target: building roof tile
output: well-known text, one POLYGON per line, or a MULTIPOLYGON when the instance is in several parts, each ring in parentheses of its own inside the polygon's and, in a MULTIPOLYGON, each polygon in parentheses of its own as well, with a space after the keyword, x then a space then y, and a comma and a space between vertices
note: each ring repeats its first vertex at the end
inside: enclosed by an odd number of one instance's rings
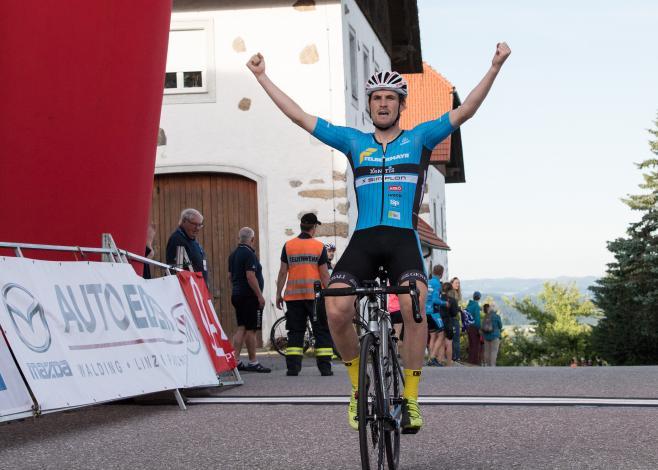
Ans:
MULTIPOLYGON (((446 112, 452 110, 453 104, 453 85, 444 77, 427 63, 423 61, 423 74, 403 74, 408 83, 409 93, 407 100, 407 108, 401 115, 400 124, 403 129, 411 129, 421 123, 438 118, 446 112)), ((431 163, 446 163, 450 161, 450 154, 451 136, 434 147, 431 157, 431 163)))
POLYGON ((417 231, 422 244, 423 243, 434 249, 449 251, 450 247, 437 235, 429 224, 419 217, 418 219, 417 231))

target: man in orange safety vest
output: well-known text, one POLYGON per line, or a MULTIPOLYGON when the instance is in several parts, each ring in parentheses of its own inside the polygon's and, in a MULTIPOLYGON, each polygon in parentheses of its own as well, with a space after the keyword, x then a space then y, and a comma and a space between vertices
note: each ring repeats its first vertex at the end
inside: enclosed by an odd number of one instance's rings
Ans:
MULTIPOLYGON (((321 242, 313 238, 317 228, 321 223, 313 212, 302 215, 300 226, 301 233, 296 237, 286 242, 282 250, 280 268, 277 280, 276 304, 278 309, 283 309, 284 300, 287 308, 286 317, 286 327, 288 331, 288 341, 286 354, 287 376, 297 376, 301 370, 304 348, 304 337, 308 318, 312 318, 314 298, 314 282, 320 280, 324 288, 328 285, 329 277, 327 264, 328 260, 326 248, 321 242)), ((323 302, 319 302, 317 309, 317 321, 312 324, 314 334, 317 365, 322 376, 334 375, 331 369, 331 360, 333 353, 333 345, 328 326, 323 302)))

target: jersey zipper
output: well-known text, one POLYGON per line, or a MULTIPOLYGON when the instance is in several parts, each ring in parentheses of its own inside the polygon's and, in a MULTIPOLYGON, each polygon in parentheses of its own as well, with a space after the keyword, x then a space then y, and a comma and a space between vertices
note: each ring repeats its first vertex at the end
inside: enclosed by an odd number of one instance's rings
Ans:
POLYGON ((380 224, 383 224, 384 220, 383 221, 383 216, 385 200, 385 182, 384 184, 385 176, 386 153, 386 151, 383 145, 382 146, 382 151, 383 155, 382 162, 382 199, 380 217, 380 224))

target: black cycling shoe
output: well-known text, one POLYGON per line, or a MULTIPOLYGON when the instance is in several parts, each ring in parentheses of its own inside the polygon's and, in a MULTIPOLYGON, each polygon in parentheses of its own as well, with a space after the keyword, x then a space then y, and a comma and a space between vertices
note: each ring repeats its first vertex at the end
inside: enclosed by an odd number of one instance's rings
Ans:
POLYGON ((297 376, 299 375, 299 371, 293 370, 287 370, 286 375, 289 376, 297 376))
POLYGON ((334 374, 332 370, 321 370, 320 372, 321 376, 333 376, 334 374))
POLYGON ((255 364, 247 364, 244 368, 243 370, 248 372, 269 373, 271 372, 271 369, 263 366, 259 363, 255 364))

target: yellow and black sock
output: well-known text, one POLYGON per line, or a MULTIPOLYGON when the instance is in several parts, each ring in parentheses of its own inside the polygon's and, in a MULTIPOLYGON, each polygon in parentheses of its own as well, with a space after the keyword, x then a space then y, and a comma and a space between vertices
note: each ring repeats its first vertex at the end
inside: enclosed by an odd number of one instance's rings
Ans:
POLYGON ((406 399, 410 398, 416 400, 418 399, 418 390, 420 379, 421 374, 421 370, 404 369, 404 376, 405 382, 404 386, 403 397, 406 399))
POLYGON ((345 361, 344 363, 347 369, 347 371, 353 390, 358 390, 358 385, 359 367, 360 359, 357 355, 357 357, 349 361, 345 361))

